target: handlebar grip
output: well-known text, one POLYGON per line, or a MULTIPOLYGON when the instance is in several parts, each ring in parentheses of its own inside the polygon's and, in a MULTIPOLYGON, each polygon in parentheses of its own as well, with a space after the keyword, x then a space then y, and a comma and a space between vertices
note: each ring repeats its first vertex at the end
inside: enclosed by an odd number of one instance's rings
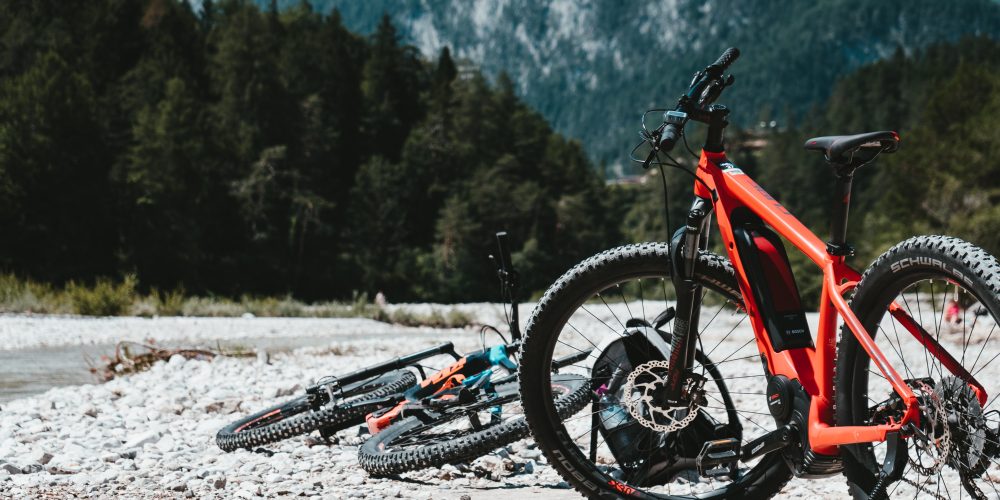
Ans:
POLYGON ((721 67, 721 71, 725 71, 729 66, 739 58, 740 54, 739 48, 731 47, 724 51, 722 55, 711 65, 714 66, 721 67))
POLYGON ((668 152, 672 150, 674 146, 680 137, 679 129, 675 123, 669 123, 663 130, 659 144, 659 150, 668 152))
POLYGON ((503 269, 507 271, 511 270, 512 266, 511 261, 511 256, 509 246, 509 239, 506 231, 496 232, 496 238, 498 243, 500 262, 503 269))

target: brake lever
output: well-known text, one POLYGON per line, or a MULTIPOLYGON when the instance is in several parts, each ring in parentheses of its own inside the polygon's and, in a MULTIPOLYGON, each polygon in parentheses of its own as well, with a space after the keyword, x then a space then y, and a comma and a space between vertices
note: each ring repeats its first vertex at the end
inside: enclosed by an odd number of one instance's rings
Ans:
MULTIPOLYGON (((650 152, 646 159, 643 163, 643 170, 648 169, 653 159, 656 157, 658 150, 655 146, 650 152)), ((655 143, 654 144, 658 143, 658 139, 655 143)))

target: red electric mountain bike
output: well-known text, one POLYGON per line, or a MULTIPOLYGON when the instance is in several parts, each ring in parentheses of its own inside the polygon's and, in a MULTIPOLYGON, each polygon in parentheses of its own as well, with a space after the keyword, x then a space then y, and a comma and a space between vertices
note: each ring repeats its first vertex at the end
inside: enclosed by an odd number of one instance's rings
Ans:
POLYGON ((1000 262, 970 243, 946 236, 917 236, 893 246, 861 274, 844 263, 854 253, 845 236, 854 170, 896 150, 900 140, 894 131, 809 139, 804 147, 821 152, 834 171, 831 239, 824 243, 725 156, 724 139, 728 108, 712 103, 734 79, 724 73, 740 52, 730 49, 698 75, 657 129, 643 132, 649 152, 643 163, 687 169, 668 156, 691 121, 707 124, 707 137, 694 176, 694 199, 683 227, 666 243, 646 243, 615 248, 585 260, 557 280, 543 296, 529 322, 519 365, 523 409, 537 441, 559 473, 584 495, 601 498, 766 498, 777 494, 790 478, 845 474, 851 496, 863 499, 929 496, 936 498, 1000 498, 1000 413, 994 405, 1000 386, 1000 334, 995 334, 1000 306, 1000 262), (558 414, 550 386, 554 359, 576 351, 588 357, 563 369, 590 378, 591 410, 567 417, 558 414), (823 271, 818 313, 805 312, 783 243, 787 241, 823 271), (725 257, 707 251, 711 220, 717 220, 725 257))

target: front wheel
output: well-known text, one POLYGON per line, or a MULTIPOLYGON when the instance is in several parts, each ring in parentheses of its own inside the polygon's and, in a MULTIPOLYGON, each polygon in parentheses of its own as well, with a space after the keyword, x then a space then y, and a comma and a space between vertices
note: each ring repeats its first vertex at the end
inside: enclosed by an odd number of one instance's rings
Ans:
POLYGON ((383 406, 382 398, 399 394, 416 383, 416 376, 408 370, 397 370, 349 385, 338 394, 340 398, 336 404, 327 404, 317 409, 313 407, 311 396, 307 394, 262 410, 231 423, 217 433, 216 442, 221 449, 228 452, 243 448, 249 449, 319 430, 326 433, 332 433, 363 422, 365 415, 383 406))
MULTIPOLYGON (((863 275, 850 306, 887 359, 912 388, 921 406, 921 430, 905 441, 906 462, 901 478, 893 484, 878 478, 887 454, 887 443, 847 445, 842 455, 851 494, 856 498, 916 497, 945 498, 1000 498, 996 482, 1000 475, 1000 407, 994 404, 1000 394, 1000 334, 997 327, 1000 310, 1000 263, 992 256, 966 241, 944 236, 920 236, 902 242, 881 255, 863 275), (964 380, 963 372, 973 375, 985 391, 989 399, 981 405, 975 389, 964 380), (926 347, 919 338, 921 329, 947 352, 926 347), (958 364, 946 361, 949 356, 958 364)), ((849 329, 843 328, 838 352, 836 390, 838 425, 871 425, 901 418, 905 406, 849 329)))
POLYGON ((553 467, 579 491, 590 498, 687 498, 707 496, 718 499, 767 498, 777 493, 792 476, 780 453, 771 453, 744 463, 730 463, 714 471, 703 470, 697 459, 707 441, 721 441, 742 445, 777 428, 766 405, 766 380, 732 267, 725 258, 704 252, 699 256, 695 274, 704 291, 694 370, 704 382, 698 404, 683 410, 664 409, 641 401, 656 401, 657 382, 663 379, 664 349, 669 347, 674 293, 670 278, 671 268, 669 246, 665 243, 646 243, 616 248, 587 259, 562 276, 543 296, 528 322, 519 370, 522 404, 533 435, 553 467), (557 412, 549 381, 570 372, 588 378, 593 391, 590 409, 570 418, 557 412), (552 363, 556 358, 591 351, 585 360, 556 370, 552 363))

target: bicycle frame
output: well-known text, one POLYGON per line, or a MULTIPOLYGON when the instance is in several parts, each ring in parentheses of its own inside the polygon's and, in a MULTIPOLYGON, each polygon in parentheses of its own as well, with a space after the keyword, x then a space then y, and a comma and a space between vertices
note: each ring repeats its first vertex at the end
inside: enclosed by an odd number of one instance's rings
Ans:
MULTIPOLYGON (((891 432, 906 436, 911 425, 919 428, 920 416, 916 395, 888 360, 850 308, 844 294, 856 287, 861 275, 845 263, 845 256, 831 255, 826 245, 758 184, 728 161, 723 148, 717 147, 718 152, 703 149, 698 165, 694 187, 696 205, 711 206, 714 211, 724 245, 736 271, 746 311, 750 317, 758 348, 772 374, 798 380, 811 399, 808 427, 809 444, 815 452, 827 455, 837 455, 839 445, 884 441, 891 432), (815 347, 790 349, 776 353, 767 333, 736 246, 730 217, 735 209, 746 209, 759 217, 821 269, 824 277, 819 310, 819 321, 815 347), (842 319, 874 363, 905 403, 907 408, 902 419, 885 424, 865 426, 836 426, 833 414, 834 365, 838 317, 842 319)), ((980 383, 929 334, 907 315, 896 303, 889 307, 891 314, 956 376, 969 383, 983 406, 989 397, 980 383)))

